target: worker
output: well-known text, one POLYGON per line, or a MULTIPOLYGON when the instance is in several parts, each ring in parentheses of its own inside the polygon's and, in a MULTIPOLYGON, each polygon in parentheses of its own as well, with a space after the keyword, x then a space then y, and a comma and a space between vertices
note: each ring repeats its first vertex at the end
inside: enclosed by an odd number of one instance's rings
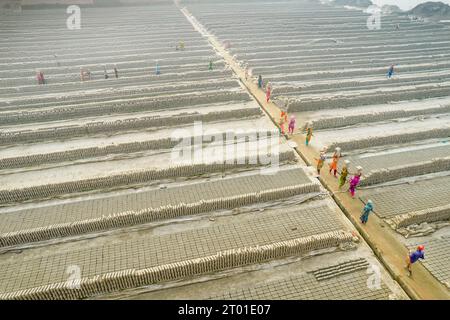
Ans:
POLYGON ((388 72, 388 74, 387 75, 389 79, 392 78, 392 77, 394 73, 394 64, 392 64, 389 69, 388 72))
POLYGON ((107 79, 109 78, 109 75, 108 75, 106 66, 104 66, 104 78, 107 79))
POLYGON ((321 151, 318 160, 316 157, 315 159, 317 162, 317 172, 319 176, 320 174, 320 172, 325 162, 326 156, 327 147, 324 147, 321 151))
POLYGON ((36 73, 36 77, 39 85, 43 85, 45 84, 45 80, 43 72, 39 70, 37 70, 36 73))
POLYGON ((339 190, 346 182, 346 181, 348 174, 348 166, 350 162, 349 160, 345 160, 341 172, 339 180, 339 190))
POLYGON ((295 128, 296 120, 294 115, 292 115, 290 119, 288 130, 289 130, 289 134, 293 135, 295 128))
POLYGON ((284 135, 285 133, 284 128, 285 120, 283 116, 281 116, 278 123, 279 125, 279 127, 280 133, 284 135))
POLYGON ((263 85, 263 80, 261 75, 259 75, 258 78, 258 88, 261 89, 262 89, 263 85))
POLYGON ((156 75, 160 75, 161 74, 160 69, 159 63, 160 62, 156 61, 156 67, 155 65, 156 75))
POLYGON ((118 70, 116 65, 114 65, 114 70, 115 78, 117 79, 119 77, 118 74, 118 70))
POLYGON ((417 248, 417 250, 413 252, 410 252, 407 258, 407 267, 410 277, 412 274, 412 265, 420 259, 425 259, 424 253, 424 249, 425 249, 423 245, 419 245, 417 248))
POLYGON ((339 160, 341 156, 341 148, 339 147, 337 147, 333 155, 332 160, 329 166, 330 167, 329 171, 330 175, 333 171, 334 176, 337 177, 337 169, 339 160))
POLYGON ((248 64, 245 64, 244 71, 245 80, 248 80, 249 72, 249 68, 248 64))
POLYGON ((281 134, 285 134, 284 126, 287 121, 287 113, 285 111, 281 111, 279 122, 278 121, 280 132, 281 134))
POLYGON ((80 73, 81 81, 90 80, 91 80, 91 72, 88 70, 90 69, 80 68, 80 73))
POLYGON ((56 54, 53 54, 53 58, 54 57, 56 62, 56 66, 59 67, 61 66, 60 61, 59 63, 58 58, 56 54))
POLYGON ((374 211, 372 210, 374 209, 372 200, 368 200, 366 205, 364 206, 362 216, 361 214, 360 219, 362 224, 366 224, 368 220, 369 214, 374 211))
POLYGON ((266 87, 266 102, 269 102, 272 91, 272 86, 270 82, 269 81, 266 87))
POLYGON ((213 63, 212 58, 209 62, 209 68, 207 69, 212 70, 213 70, 213 63))
POLYGON ((313 135, 313 131, 312 124, 308 123, 307 122, 306 133, 306 138, 305 142, 306 146, 309 146, 310 141, 313 135))
POLYGON ((362 167, 358 166, 357 168, 356 166, 357 172, 351 179, 350 182, 349 192, 350 191, 352 198, 354 198, 356 189, 357 186, 359 185, 362 174, 362 167))

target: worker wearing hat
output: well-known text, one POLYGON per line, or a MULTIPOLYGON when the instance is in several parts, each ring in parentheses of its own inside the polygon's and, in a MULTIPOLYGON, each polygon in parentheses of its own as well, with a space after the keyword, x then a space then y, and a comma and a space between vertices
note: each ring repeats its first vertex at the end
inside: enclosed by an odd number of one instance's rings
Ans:
POLYGON ((339 180, 339 188, 341 188, 346 183, 348 175, 348 168, 350 161, 348 160, 344 160, 344 164, 342 168, 339 180))
POLYGON ((349 190, 352 197, 353 199, 355 196, 356 187, 359 185, 362 174, 362 168, 361 166, 357 166, 356 169, 357 169, 357 173, 351 178, 349 183, 350 185, 349 190))
POLYGON ((331 163, 329 165, 329 172, 330 174, 333 173, 334 177, 337 177, 338 163, 341 156, 341 148, 338 147, 337 146, 333 155, 331 163))
POLYGON ((425 249, 423 245, 419 245, 416 251, 412 252, 408 255, 407 262, 407 267, 410 277, 412 274, 412 265, 420 259, 425 259, 424 254, 424 249, 425 249))

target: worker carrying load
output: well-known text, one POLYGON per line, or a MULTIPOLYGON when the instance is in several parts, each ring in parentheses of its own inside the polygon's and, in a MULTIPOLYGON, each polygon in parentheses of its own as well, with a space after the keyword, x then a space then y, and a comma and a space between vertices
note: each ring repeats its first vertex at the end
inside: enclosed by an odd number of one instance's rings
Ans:
POLYGON ((330 175, 333 171, 334 177, 337 177, 337 169, 339 160, 341 156, 341 148, 337 147, 333 155, 332 160, 329 166, 330 167, 329 171, 330 175))
POLYGON ((356 189, 357 186, 359 185, 362 174, 362 167, 358 166, 355 168, 357 169, 357 173, 352 177, 350 181, 350 185, 349 190, 352 197, 353 198, 354 198, 356 189))
POLYGON ((295 129, 296 119, 294 115, 292 115, 290 119, 289 126, 288 125, 289 134, 292 135, 293 135, 295 129))
POLYGON ((309 146, 309 144, 313 135, 313 131, 312 124, 308 122, 306 125, 306 134, 305 145, 308 146, 309 146))
POLYGON ((285 134, 284 126, 287 121, 287 113, 285 111, 281 111, 279 123, 280 131, 281 134, 285 134))
POLYGON ((346 182, 346 181, 348 174, 348 167, 350 162, 349 160, 345 160, 341 172, 339 180, 339 188, 341 188, 346 182))
POLYGON ((321 170, 325 162, 326 158, 326 152, 328 148, 326 146, 321 150, 319 158, 315 158, 315 159, 317 162, 317 172, 319 176, 321 171, 321 170))

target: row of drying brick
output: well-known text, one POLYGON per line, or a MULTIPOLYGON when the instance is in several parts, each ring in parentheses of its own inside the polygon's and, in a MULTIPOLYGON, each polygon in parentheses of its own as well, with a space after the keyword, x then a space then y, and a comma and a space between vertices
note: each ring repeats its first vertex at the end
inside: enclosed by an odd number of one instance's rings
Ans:
MULTIPOLYGON (((44 73, 46 81, 46 85, 66 85, 69 83, 80 83, 80 71, 79 66, 70 66, 68 67, 54 67, 46 69, 41 69, 44 73)), ((149 63, 138 58, 134 58, 137 63, 140 63, 140 68, 130 68, 126 65, 134 65, 131 63, 123 63, 119 62, 119 66, 117 66, 120 78, 115 79, 114 70, 110 68, 107 72, 111 84, 114 85, 112 79, 117 80, 125 77, 132 81, 134 77, 138 80, 140 76, 154 74, 154 66, 151 61, 149 63)), ((36 86, 36 81, 35 76, 32 71, 28 70, 25 73, 23 69, 16 69, 8 72, 7 77, 0 79, 0 87, 36 86)), ((169 65, 165 63, 161 70, 164 74, 185 73, 195 72, 203 70, 208 70, 208 59, 205 57, 198 57, 203 59, 203 63, 198 64, 184 64, 186 63, 177 64, 173 63, 169 65)), ((100 64, 85 66, 91 73, 91 81, 94 80, 104 79, 104 65, 100 64)), ((218 70, 224 68, 224 63, 216 61, 216 59, 212 59, 214 62, 214 69, 218 70)), ((115 61, 114 65, 117 65, 118 61, 115 61)), ((121 60, 120 57, 116 60, 121 60)))
MULTIPOLYGON (((152 53, 143 55, 141 57, 137 57, 137 61, 143 62, 149 64, 154 61, 155 56, 162 60, 178 57, 182 54, 178 51, 168 49, 166 52, 160 52, 153 55, 152 53)), ((95 57, 88 59, 78 60, 70 60, 64 61, 64 65, 70 67, 76 67, 82 65, 84 61, 86 65, 90 64, 97 65, 104 65, 105 63, 109 63, 112 59, 107 56, 102 57, 95 57)), ((208 46, 202 49, 192 50, 186 53, 190 58, 203 57, 207 61, 208 57, 215 54, 208 46)), ((21 62, 20 65, 16 65, 16 69, 19 66, 21 70, 25 68, 29 69, 36 65, 37 61, 31 62, 21 62)), ((40 61, 41 68, 51 67, 55 67, 55 62, 48 59, 44 61, 40 61)), ((115 58, 113 63, 117 63, 118 58, 115 58)), ((129 59, 132 58, 128 57, 128 61, 130 61, 129 59)), ((10 63, 10 69, 12 66, 10 63)), ((60 67, 61 69, 64 67, 60 67)))
POLYGON ((188 203, 184 203, 180 202, 136 211, 129 211, 111 214, 79 221, 74 221, 30 229, 16 231, 5 233, 0 235, 0 247, 43 241, 58 238, 90 233, 143 224, 159 220, 164 220, 218 210, 231 209, 248 205, 282 199, 302 194, 313 193, 317 193, 321 191, 320 186, 316 183, 310 183, 272 189, 268 189, 257 192, 240 194, 234 196, 211 199, 188 203))
MULTIPOLYGON (((96 122, 90 122, 78 127, 73 126, 68 129, 64 127, 58 127, 43 129, 35 130, 40 134, 35 138, 40 140, 45 138, 45 131, 47 134, 47 138, 54 138, 54 130, 58 131, 57 137, 68 137, 79 136, 85 134, 93 134, 107 132, 113 132, 123 130, 144 128, 151 127, 159 127, 174 126, 181 124, 192 123, 196 121, 205 121, 203 122, 233 119, 247 118, 261 115, 259 108, 255 108, 236 109, 210 112, 208 113, 199 113, 195 112, 190 114, 186 112, 173 116, 150 116, 135 118, 131 118, 120 120, 96 122)), ((48 118, 42 114, 40 118, 35 121, 63 120, 68 116, 58 113, 58 119, 54 119, 51 115, 48 118)), ((0 135, 0 139, 4 137, 12 138, 13 134, 23 135, 23 130, 18 132, 6 132, 0 135)), ((232 99, 225 101, 234 101, 233 97, 227 97, 232 99)), ((79 116, 84 117, 80 111, 79 116)), ((102 116, 105 111, 101 110, 102 116)), ((25 137, 21 139, 27 140, 25 137)), ((15 141, 20 140, 19 137, 15 141)))
MULTIPOLYGON (((236 100, 250 101, 249 95, 241 91, 224 91, 232 88, 228 82, 216 92, 211 92, 196 94, 189 93, 173 97, 167 96, 163 98, 159 97, 153 97, 146 95, 142 97, 125 101, 99 102, 95 102, 95 96, 104 98, 104 93, 96 93, 89 102, 93 104, 81 107, 74 106, 73 101, 69 101, 72 105, 66 106, 64 101, 60 101, 56 108, 41 110, 35 110, 36 105, 43 104, 49 100, 45 97, 34 97, 25 101, 29 102, 24 106, 19 105, 20 111, 16 108, 9 107, 5 106, 2 110, 13 110, 15 113, 1 114, 2 123, 10 121, 15 121, 16 117, 20 117, 33 119, 46 116, 51 120, 53 116, 57 118, 64 114, 71 115, 80 115, 80 113, 85 116, 107 114, 113 112, 122 112, 127 113, 132 112, 173 109, 200 104, 208 104, 236 100), (33 111, 21 111, 31 107, 33 111)), ((130 97, 139 94, 145 93, 145 90, 126 90, 130 97)), ((232 82, 234 88, 239 88, 235 82, 232 82)), ((52 103, 55 100, 51 99, 52 103)))
POLYGON ((399 110, 380 112, 367 113, 358 115, 354 115, 342 116, 331 118, 326 118, 310 121, 313 128, 317 130, 335 128, 357 125, 363 123, 371 123, 395 119, 402 118, 424 115, 450 113, 450 105, 446 105, 438 107, 414 110, 399 110))
POLYGON ((138 287, 166 281, 170 281, 207 273, 219 271, 246 265, 259 263, 296 255, 302 255, 312 251, 338 246, 343 243, 353 241, 353 236, 350 232, 336 231, 323 234, 253 247, 246 247, 224 251, 211 256, 138 270, 132 269, 95 276, 91 278, 83 278, 77 282, 64 282, 50 284, 30 289, 1 294, 0 299, 79 299, 97 294, 138 287), (80 289, 74 289, 72 285, 78 285, 80 289))
MULTIPOLYGON (((166 138, 164 139, 116 144, 69 150, 48 153, 36 154, 0 159, 0 169, 7 169, 34 166, 43 164, 61 162, 98 157, 114 154, 128 154, 141 151, 169 149, 179 145, 180 140, 176 139, 166 138)), ((273 132, 267 131, 269 132, 254 132, 255 139, 268 138, 273 137, 273 132)), ((198 141, 202 141, 202 139, 198 137, 191 137, 191 145, 195 145, 198 141)), ((236 138, 238 142, 245 137, 236 132, 236 138)), ((226 133, 222 133, 222 138, 226 139, 226 133)))
POLYGON ((363 190, 361 198, 365 203, 369 198, 375 203, 375 212, 383 218, 391 218, 398 215, 402 215, 411 212, 416 212, 430 208, 448 205, 450 202, 450 178, 448 177, 437 177, 429 180, 417 181, 411 184, 405 183, 398 185, 384 187, 381 189, 373 189, 363 190))
MULTIPOLYGON (((103 78, 99 80, 92 80, 84 82, 79 82, 81 81, 58 84, 50 84, 43 86, 32 85, 20 87, 20 96, 28 98, 33 95, 40 94, 61 93, 65 94, 70 91, 79 90, 83 91, 88 89, 90 90, 99 89, 121 88, 124 84, 129 85, 139 85, 158 84, 163 82, 167 82, 171 83, 183 81, 197 81, 221 78, 231 78, 232 75, 230 71, 226 70, 207 70, 206 67, 204 71, 195 71, 183 73, 174 73, 163 74, 163 68, 160 75, 155 75, 153 69, 151 74, 148 74, 137 76, 131 78, 119 78, 118 81, 107 81, 103 78)), ((0 94, 8 94, 17 95, 17 87, 5 87, 0 89, 0 94)), ((203 58, 203 59, 207 65, 208 58, 203 58)))
MULTIPOLYGON (((252 61, 253 70, 253 74, 268 74, 290 73, 313 72, 318 72, 325 70, 329 71, 342 69, 342 63, 346 61, 345 57, 337 57, 330 61, 321 61, 319 57, 314 57, 306 61, 300 57, 287 59, 274 64, 270 64, 266 61, 252 61)), ((385 71, 390 60, 385 57, 380 57, 377 59, 370 59, 370 57, 360 57, 351 64, 352 68, 363 68, 369 65, 372 68, 384 68, 385 71)), ((285 93, 289 93, 298 90, 298 86, 294 86, 291 84, 279 88, 276 92, 285 93)), ((448 55, 442 54, 442 56, 436 57, 432 60, 437 64, 448 64, 448 55)), ((414 56, 410 56, 402 58, 402 62, 406 64, 416 64, 418 58, 414 56)), ((357 80, 346 79, 344 83, 349 81, 352 82, 357 80)))
MULTIPOLYGON (((149 207, 157 207, 172 203, 189 203, 209 199, 239 195, 245 193, 251 193, 260 191, 262 186, 267 189, 311 183, 311 181, 301 167, 293 166, 285 167, 281 166, 266 171, 258 169, 237 175, 228 173, 216 178, 204 180, 196 180, 179 184, 166 184, 156 188, 131 190, 120 195, 105 194, 101 197, 69 203, 44 207, 37 206, 17 212, 12 216, 21 216, 19 212, 28 213, 39 218, 35 222, 45 222, 47 214, 62 216, 66 212, 77 218, 104 215, 114 212, 143 209, 149 207)), ((8 219, 4 218, 0 230, 6 223, 8 219)), ((53 223, 63 222, 58 220, 46 221, 53 223)), ((20 220, 26 220, 23 216, 20 220)))
POLYGON ((174 116, 160 117, 156 116, 148 117, 131 118, 120 120, 96 122, 92 122, 77 126, 70 126, 50 127, 34 130, 5 132, 0 133, 0 145, 7 145, 25 142, 33 142, 49 140, 69 139, 75 137, 107 133, 112 133, 120 131, 131 131, 139 129, 154 128, 192 123, 196 121, 211 121, 237 119, 257 117, 261 117, 261 110, 256 107, 251 108, 239 109, 213 112, 203 114, 197 113, 174 116))
MULTIPOLYGON (((133 82, 134 78, 146 74, 151 76, 154 72, 154 66, 148 63, 131 62, 129 63, 115 63, 119 77, 115 78, 114 70, 107 66, 107 71, 109 84, 113 86, 118 82, 126 85, 133 82)), ((43 69, 47 85, 57 84, 59 85, 70 82, 75 83, 80 83, 80 72, 79 68, 75 67, 61 69, 57 67, 43 69)), ((208 62, 204 58, 199 61, 194 61, 187 63, 182 60, 178 63, 175 61, 169 62, 165 62, 161 70, 164 74, 196 72, 197 71, 208 70, 208 62)), ((2 75, 5 77, 3 83, 5 87, 16 86, 24 86, 36 85, 35 74, 27 70, 14 70, 13 73, 16 77, 12 77, 11 73, 0 72, 0 76, 2 75)), ((91 73, 91 81, 94 80, 104 79, 104 65, 92 65, 87 67, 91 73)), ((221 70, 225 69, 225 63, 217 57, 212 57, 211 60, 214 70, 221 70)), ((216 72, 214 75, 217 76, 216 72)))
POLYGON ((367 174, 365 176, 361 181, 360 186, 366 186, 383 183, 396 180, 403 178, 424 175, 437 172, 450 171, 450 157, 446 157, 444 158, 435 158, 431 160, 417 163, 403 165, 399 165, 381 169, 373 170, 367 174))
MULTIPOLYGON (((412 163, 418 163, 432 159, 439 158, 445 158, 450 156, 450 145, 447 143, 443 143, 439 144, 425 140, 416 148, 409 149, 410 145, 400 145, 395 148, 390 148, 385 152, 381 151, 380 153, 360 154, 344 157, 350 161, 350 171, 353 172, 357 166, 363 167, 365 172, 368 173, 373 170, 377 170, 381 168, 389 168, 394 166, 411 164, 412 163)), ((338 165, 339 169, 343 166, 343 161, 340 161, 338 165)))
POLYGON ((447 97, 449 90, 447 86, 443 85, 438 86, 434 85, 430 85, 429 87, 412 87, 407 90, 400 88, 398 92, 389 90, 389 94, 381 92, 375 93, 360 94, 356 95, 352 93, 347 96, 322 97, 317 99, 309 99, 306 97, 302 97, 302 99, 293 99, 289 107, 291 112, 315 111, 321 109, 346 108, 377 104, 383 104, 400 101, 411 100, 418 100, 429 99, 439 97, 447 97))
MULTIPOLYGON (((335 276, 322 281, 318 281, 312 275, 314 272, 291 276, 277 280, 268 281, 245 288, 239 289, 224 293, 218 296, 210 297, 210 299, 231 300, 331 300, 382 300, 389 299, 392 291, 382 282, 380 286, 371 288, 367 286, 368 276, 366 270, 356 269, 348 273, 335 276)), ((333 267, 339 268, 340 264, 333 267)))
POLYGON ((50 97, 44 95, 21 99, 13 104, 1 103, 0 111, 8 111, 0 114, 0 124, 23 123, 38 120, 45 116, 45 119, 57 119, 63 115, 71 116, 90 115, 99 115, 113 112, 128 113, 140 111, 148 111, 173 108, 180 108, 191 105, 210 103, 211 95, 218 95, 219 102, 224 99, 223 94, 226 90, 239 89, 238 83, 234 80, 228 80, 220 79, 208 79, 208 82, 197 82, 191 83, 187 82, 176 84, 161 84, 153 86, 144 86, 137 88, 122 88, 116 92, 110 92, 105 96, 105 92, 82 92, 78 95, 65 97, 61 100, 50 97))
MULTIPOLYGON (((250 156, 234 159, 232 164, 226 161, 218 163, 206 163, 174 166, 167 168, 138 171, 86 179, 26 187, 20 189, 0 190, 0 203, 3 204, 35 199, 41 199, 52 198, 61 195, 103 189, 109 189, 142 184, 157 180, 169 179, 173 179, 181 177, 188 177, 239 169, 251 169, 260 166, 268 165, 263 159, 268 159, 273 155, 268 154, 263 158, 259 156, 250 156)), ((280 162, 295 161, 295 154, 291 151, 277 153, 280 162)))
POLYGON ((421 262, 430 273, 439 281, 450 290, 450 236, 442 236, 422 241, 409 246, 409 250, 415 250, 418 244, 424 245, 426 249, 425 258, 421 262))
MULTIPOLYGON (((9 233, 9 237, 4 237, 4 245, 22 241, 20 234, 14 233, 23 230, 32 230, 40 228, 37 232, 39 235, 49 233, 47 226, 56 225, 55 230, 66 229, 67 234, 79 232, 84 232, 86 228, 94 226, 102 229, 110 224, 117 224, 121 218, 125 224, 135 220, 140 223, 140 218, 144 221, 158 219, 164 219, 174 216, 194 214, 223 208, 236 207, 249 203, 254 203, 266 199, 285 198, 297 194, 320 192, 320 186, 315 180, 312 184, 309 179, 300 168, 286 170, 282 170, 274 176, 254 174, 197 183, 190 183, 162 189, 154 189, 109 197, 28 209, 2 214, 2 220, 1 231, 4 235, 9 233), (77 221, 79 222, 80 226, 71 225, 77 221), (81 221, 89 221, 85 227, 81 221), (284 189, 287 194, 282 194, 284 189), (10 241, 5 239, 16 239, 10 241)), ((54 231, 56 237, 63 231, 54 231)))
POLYGON ((276 242, 346 229, 338 214, 325 203, 320 202, 312 206, 300 207, 295 205, 272 209, 267 209, 257 214, 243 214, 237 222, 231 215, 225 220, 209 222, 209 226, 160 234, 146 233, 131 233, 132 237, 128 240, 108 241, 91 247, 71 250, 70 253, 52 253, 37 257, 13 258, 8 263, 3 265, 5 273, 0 275, 1 283, 8 282, 15 272, 13 267, 16 260, 26 260, 26 264, 21 264, 18 270, 22 277, 27 277, 35 270, 37 276, 35 280, 27 284, 35 286, 39 284, 41 268, 53 275, 61 274, 64 264, 83 266, 83 275, 88 276, 115 271, 123 267, 122 262, 126 262, 127 267, 138 269, 157 266, 211 255, 217 252, 244 246, 251 247, 267 244, 267 241, 276 242), (89 258, 93 256, 99 257, 97 263, 92 263, 89 258), (122 259, 115 259, 118 255, 122 259), (127 261, 128 256, 133 258, 127 261))
POLYGON ((414 224, 420 224, 424 222, 428 222, 429 223, 433 222, 450 220, 450 204, 446 204, 441 206, 433 207, 398 215, 386 220, 389 225, 395 229, 407 227, 414 224))
POLYGON ((325 280, 345 274, 351 273, 357 270, 366 269, 368 268, 369 264, 367 260, 363 258, 360 259, 352 260, 340 263, 340 264, 314 270, 313 273, 317 281, 321 281, 325 280))
POLYGON ((333 151, 336 147, 340 147, 343 150, 348 151, 369 148, 373 147, 394 144, 403 144, 415 141, 431 139, 442 138, 446 138, 450 137, 450 127, 446 127, 442 128, 436 128, 428 130, 409 133, 405 133, 378 137, 371 137, 360 139, 356 139, 349 141, 335 142, 329 145, 329 149, 333 151))

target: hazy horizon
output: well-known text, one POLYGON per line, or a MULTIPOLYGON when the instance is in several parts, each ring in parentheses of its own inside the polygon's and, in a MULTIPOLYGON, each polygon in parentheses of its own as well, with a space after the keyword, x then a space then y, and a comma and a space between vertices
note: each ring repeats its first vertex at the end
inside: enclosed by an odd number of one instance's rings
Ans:
POLYGON ((379 5, 386 5, 386 4, 399 6, 401 9, 405 10, 409 10, 421 3, 427 2, 430 1, 438 2, 440 1, 445 3, 450 4, 450 0, 372 0, 373 3, 379 5))

